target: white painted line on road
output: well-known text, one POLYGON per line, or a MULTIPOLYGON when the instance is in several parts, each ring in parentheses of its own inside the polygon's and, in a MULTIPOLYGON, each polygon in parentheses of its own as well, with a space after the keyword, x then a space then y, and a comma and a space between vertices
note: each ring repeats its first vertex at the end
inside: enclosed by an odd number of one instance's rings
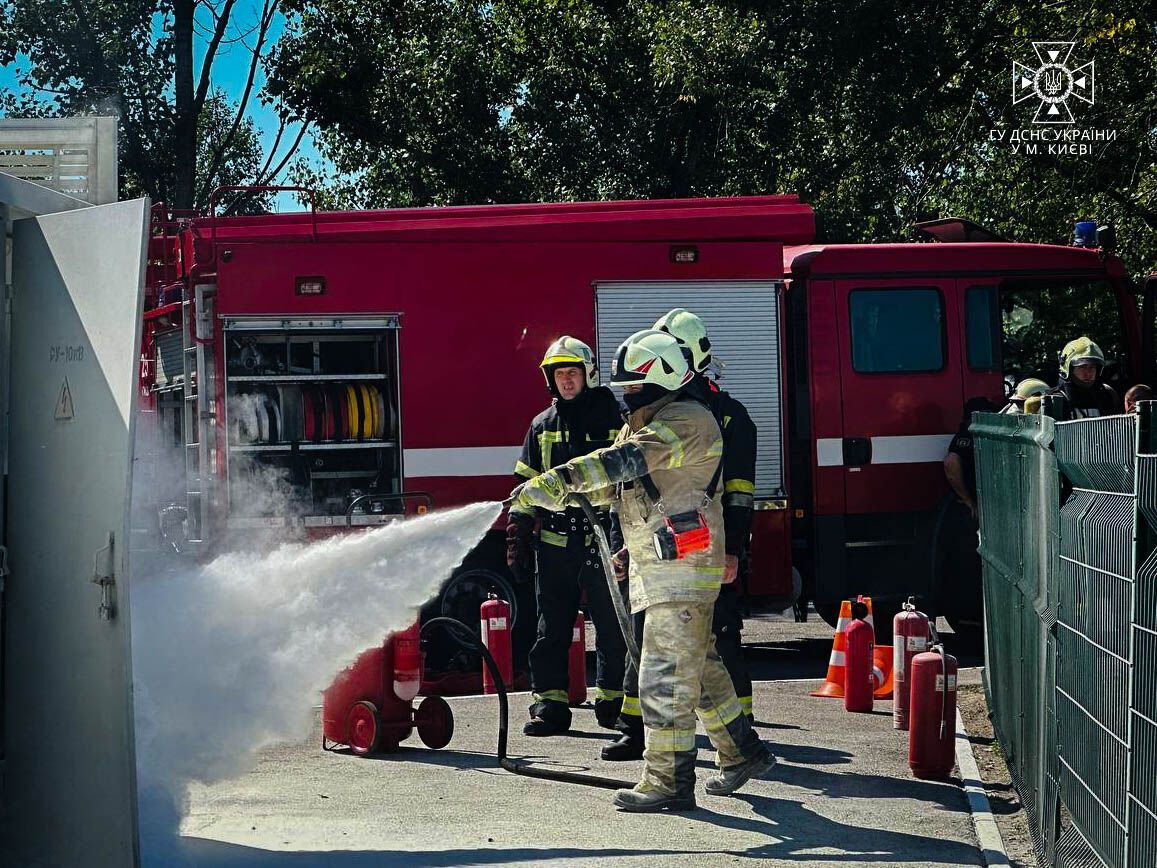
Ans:
POLYGON ((1008 858, 1000 832, 992 813, 991 808, 959 709, 957 709, 955 752, 963 786, 969 805, 974 827, 985 864, 991 868, 1009 868, 1008 858))

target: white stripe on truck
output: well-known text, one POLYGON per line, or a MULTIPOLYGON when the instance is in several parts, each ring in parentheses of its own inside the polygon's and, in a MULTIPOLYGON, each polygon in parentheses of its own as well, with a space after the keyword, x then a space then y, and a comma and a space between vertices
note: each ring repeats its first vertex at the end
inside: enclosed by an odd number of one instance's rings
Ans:
MULTIPOLYGON (((907 464, 941 462, 955 434, 927 435, 882 436, 871 438, 871 464, 907 464)), ((843 466, 843 438, 819 438, 816 442, 817 464, 822 467, 843 466)))
POLYGON ((408 480, 423 477, 458 477, 513 476, 516 461, 520 458, 521 445, 513 446, 448 448, 405 449, 403 454, 404 462, 404 475, 408 480))

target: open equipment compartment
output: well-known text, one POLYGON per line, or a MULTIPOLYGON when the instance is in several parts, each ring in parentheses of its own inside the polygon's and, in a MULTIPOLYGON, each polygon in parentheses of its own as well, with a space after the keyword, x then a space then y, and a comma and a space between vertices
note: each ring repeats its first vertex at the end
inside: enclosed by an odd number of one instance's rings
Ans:
POLYGON ((326 318, 227 317, 221 322, 225 349, 224 412, 226 502, 230 529, 284 524, 286 504, 272 493, 289 490, 289 513, 306 527, 383 524, 403 511, 403 500, 387 496, 401 493, 401 469, 398 376, 398 316, 326 318), (382 493, 383 499, 367 498, 354 503, 357 498, 382 493))

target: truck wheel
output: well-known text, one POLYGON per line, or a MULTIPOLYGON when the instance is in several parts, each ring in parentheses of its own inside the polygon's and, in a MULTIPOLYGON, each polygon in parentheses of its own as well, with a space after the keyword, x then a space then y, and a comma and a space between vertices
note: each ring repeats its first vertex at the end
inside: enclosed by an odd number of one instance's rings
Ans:
POLYGON ((373 703, 366 701, 357 701, 350 709, 347 715, 347 742, 352 752, 360 756, 370 755, 379 752, 381 744, 381 726, 379 714, 373 703))
POLYGON ((831 602, 824 602, 814 601, 813 604, 817 612, 823 621, 833 628, 837 626, 841 604, 841 601, 831 602))

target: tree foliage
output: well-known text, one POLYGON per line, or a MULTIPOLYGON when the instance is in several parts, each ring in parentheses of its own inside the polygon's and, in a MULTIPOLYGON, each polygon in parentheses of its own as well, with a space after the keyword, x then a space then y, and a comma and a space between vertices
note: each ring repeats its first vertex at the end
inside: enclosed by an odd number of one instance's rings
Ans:
POLYGON ((271 90, 316 125, 333 173, 303 169, 301 180, 323 184, 330 206, 372 206, 796 192, 817 207, 821 237, 830 240, 903 239, 914 219, 929 212, 959 212, 1023 240, 1060 240, 1075 215, 1090 214, 1118 221, 1123 250, 1137 270, 1157 266, 1154 137, 1157 121, 1154 18, 1119 0, 1098 4, 928 4, 859 0, 850 4, 669 0, 402 0, 378 7, 345 0, 288 0, 293 28, 275 52, 271 90), (1011 61, 1032 61, 1031 40, 1076 40, 1076 56, 1096 59, 1101 80, 1096 106, 1078 106, 1079 125, 1117 130, 1117 140, 1084 157, 1029 156, 989 140, 990 130, 1031 127, 1032 110, 1010 104, 1011 61))
POLYGON ((19 63, 19 90, 0 96, 0 111, 9 116, 62 116, 111 113, 118 115, 122 196, 143 194, 181 209, 206 207, 209 191, 223 183, 267 183, 280 172, 301 139, 282 138, 293 118, 282 111, 283 125, 275 146, 289 144, 289 153, 263 155, 257 130, 247 113, 257 95, 255 84, 277 10, 277 0, 265 0, 250 28, 242 29, 232 0, 0 0, 0 65, 19 63), (241 46, 250 53, 249 73, 240 96, 235 102, 214 86, 213 64, 225 46, 241 46))

